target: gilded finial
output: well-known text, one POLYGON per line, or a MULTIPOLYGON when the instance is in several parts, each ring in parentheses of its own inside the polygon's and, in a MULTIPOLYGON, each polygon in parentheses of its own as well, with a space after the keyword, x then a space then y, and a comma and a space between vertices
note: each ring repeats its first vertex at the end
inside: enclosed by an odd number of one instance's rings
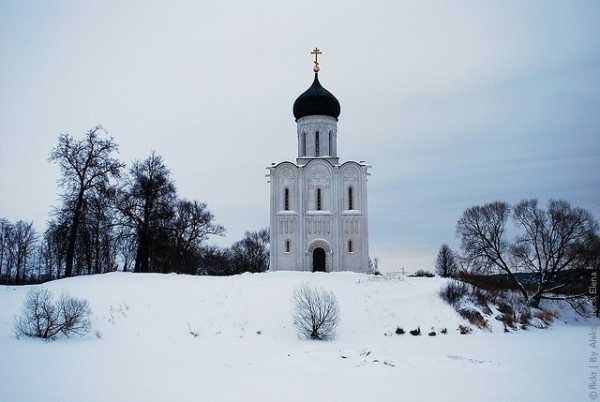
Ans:
POLYGON ((320 71, 320 67, 318 61, 318 56, 322 54, 322 52, 316 46, 311 52, 312 55, 314 55, 314 63, 313 70, 316 74, 317 73, 320 71))

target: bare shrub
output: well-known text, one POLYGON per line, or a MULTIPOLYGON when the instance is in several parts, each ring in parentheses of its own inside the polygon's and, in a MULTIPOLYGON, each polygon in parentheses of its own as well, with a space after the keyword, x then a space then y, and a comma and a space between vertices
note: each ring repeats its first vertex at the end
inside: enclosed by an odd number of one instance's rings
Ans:
POLYGON ((489 310, 488 304, 491 300, 493 296, 490 295, 484 290, 475 286, 471 286, 471 290, 472 300, 480 306, 485 308, 487 306, 489 310))
POLYGON ((527 306, 523 306, 520 310, 518 316, 518 320, 521 325, 528 325, 531 318, 531 313, 528 307, 527 306))
POLYGON ((539 309, 534 313, 534 317, 539 319, 543 321, 548 324, 552 322, 554 320, 554 316, 553 313, 547 310, 539 309))
POLYGON ((500 313, 502 314, 498 314, 495 318, 504 324, 505 329, 510 328, 515 328, 515 318, 513 314, 507 313, 500 313))
POLYGON ((431 272, 426 270, 420 269, 413 274, 408 276, 413 277, 424 277, 431 278, 435 276, 436 275, 431 272))
POLYGON ((59 324, 63 327, 59 330, 67 337, 73 334, 83 336, 89 332, 91 325, 89 317, 91 314, 91 310, 86 299, 79 299, 62 294, 57 303, 57 307, 59 311, 59 324))
POLYGON ((468 287, 465 283, 457 281, 452 280, 445 285, 440 291, 440 297, 451 305, 455 305, 462 297, 468 293, 468 287))
POLYGON ((316 340, 322 340, 334 337, 338 319, 339 310, 337 304, 337 300, 333 292, 304 286, 295 290, 294 295, 295 310, 293 316, 294 324, 299 334, 308 338, 316 340))
POLYGON ((60 332, 58 324, 58 312, 54 304, 52 294, 45 288, 34 289, 29 290, 23 306, 22 316, 16 318, 15 326, 15 330, 17 337, 21 336, 36 337, 47 339, 52 338, 60 332))
POLYGON ((511 304, 510 304, 506 301, 501 300, 497 302, 496 307, 501 313, 509 315, 514 316, 514 309, 511 304))
POLYGON ((16 318, 15 325, 15 332, 18 337, 22 336, 42 338, 43 339, 52 339, 61 333, 66 336, 73 335, 86 335, 90 328, 90 320, 91 310, 87 301, 83 299, 79 299, 63 295, 57 300, 54 300, 53 294, 45 288, 34 288, 29 291, 26 297, 23 308, 22 315, 16 318))
POLYGON ((483 317, 479 311, 469 308, 458 309, 458 313, 464 318, 469 321, 469 323, 476 326, 481 329, 489 327, 488 326, 487 320, 483 317))
POLYGON ((541 309, 532 309, 533 311, 532 316, 529 320, 530 325, 532 325, 537 328, 542 329, 548 328, 551 324, 554 319, 554 315, 549 311, 541 309))

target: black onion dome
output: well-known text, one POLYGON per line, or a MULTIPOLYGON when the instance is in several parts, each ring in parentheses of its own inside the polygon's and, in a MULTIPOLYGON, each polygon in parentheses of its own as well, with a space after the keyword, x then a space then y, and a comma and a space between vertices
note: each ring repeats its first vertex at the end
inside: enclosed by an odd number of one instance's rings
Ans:
POLYGON ((293 107, 293 113, 296 120, 309 115, 324 115, 333 117, 337 119, 340 114, 340 105, 336 97, 323 87, 321 85, 318 79, 318 75, 316 72, 314 80, 310 87, 295 100, 293 107))

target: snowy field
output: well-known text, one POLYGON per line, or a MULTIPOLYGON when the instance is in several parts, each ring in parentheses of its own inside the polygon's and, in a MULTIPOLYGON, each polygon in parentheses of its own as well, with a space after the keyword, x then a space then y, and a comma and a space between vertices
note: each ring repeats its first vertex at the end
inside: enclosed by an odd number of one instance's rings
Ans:
POLYGON ((592 349, 590 342, 595 322, 576 320, 567 313, 569 323, 556 321, 550 329, 532 329, 505 334, 495 322, 491 331, 483 330, 460 336, 455 329, 462 320, 437 294, 444 280, 423 278, 386 278, 347 273, 323 274, 295 273, 247 274, 225 278, 170 275, 113 273, 99 276, 74 278, 42 284, 58 295, 62 292, 89 299, 93 312, 91 333, 83 338, 60 339, 49 343, 32 339, 16 339, 13 332, 14 316, 19 313, 28 287, 0 286, 0 402, 239 401, 461 401, 550 402, 587 401, 592 349), (319 342, 298 339, 291 321, 292 291, 305 282, 336 292, 339 301, 341 320, 335 341, 319 342), (448 327, 448 335, 427 336, 391 335, 398 325, 407 330, 420 326, 423 332, 448 327))

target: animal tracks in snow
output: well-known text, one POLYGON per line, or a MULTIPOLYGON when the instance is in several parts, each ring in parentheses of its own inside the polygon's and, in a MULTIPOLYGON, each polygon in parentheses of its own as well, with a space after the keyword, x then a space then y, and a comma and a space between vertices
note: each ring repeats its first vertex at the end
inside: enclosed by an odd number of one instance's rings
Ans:
POLYGON ((125 303, 121 303, 116 307, 112 305, 109 308, 109 309, 107 317, 107 321, 112 324, 116 324, 118 318, 125 318, 127 317, 127 313, 129 310, 129 306, 125 303))
MULTIPOLYGON (((360 352, 358 357, 360 360, 356 367, 368 365, 378 364, 382 364, 389 367, 394 367, 396 366, 394 362, 386 360, 382 360, 375 358, 370 350, 364 350, 360 352)), ((344 354, 339 356, 342 359, 350 359, 353 357, 349 354, 344 354)))

